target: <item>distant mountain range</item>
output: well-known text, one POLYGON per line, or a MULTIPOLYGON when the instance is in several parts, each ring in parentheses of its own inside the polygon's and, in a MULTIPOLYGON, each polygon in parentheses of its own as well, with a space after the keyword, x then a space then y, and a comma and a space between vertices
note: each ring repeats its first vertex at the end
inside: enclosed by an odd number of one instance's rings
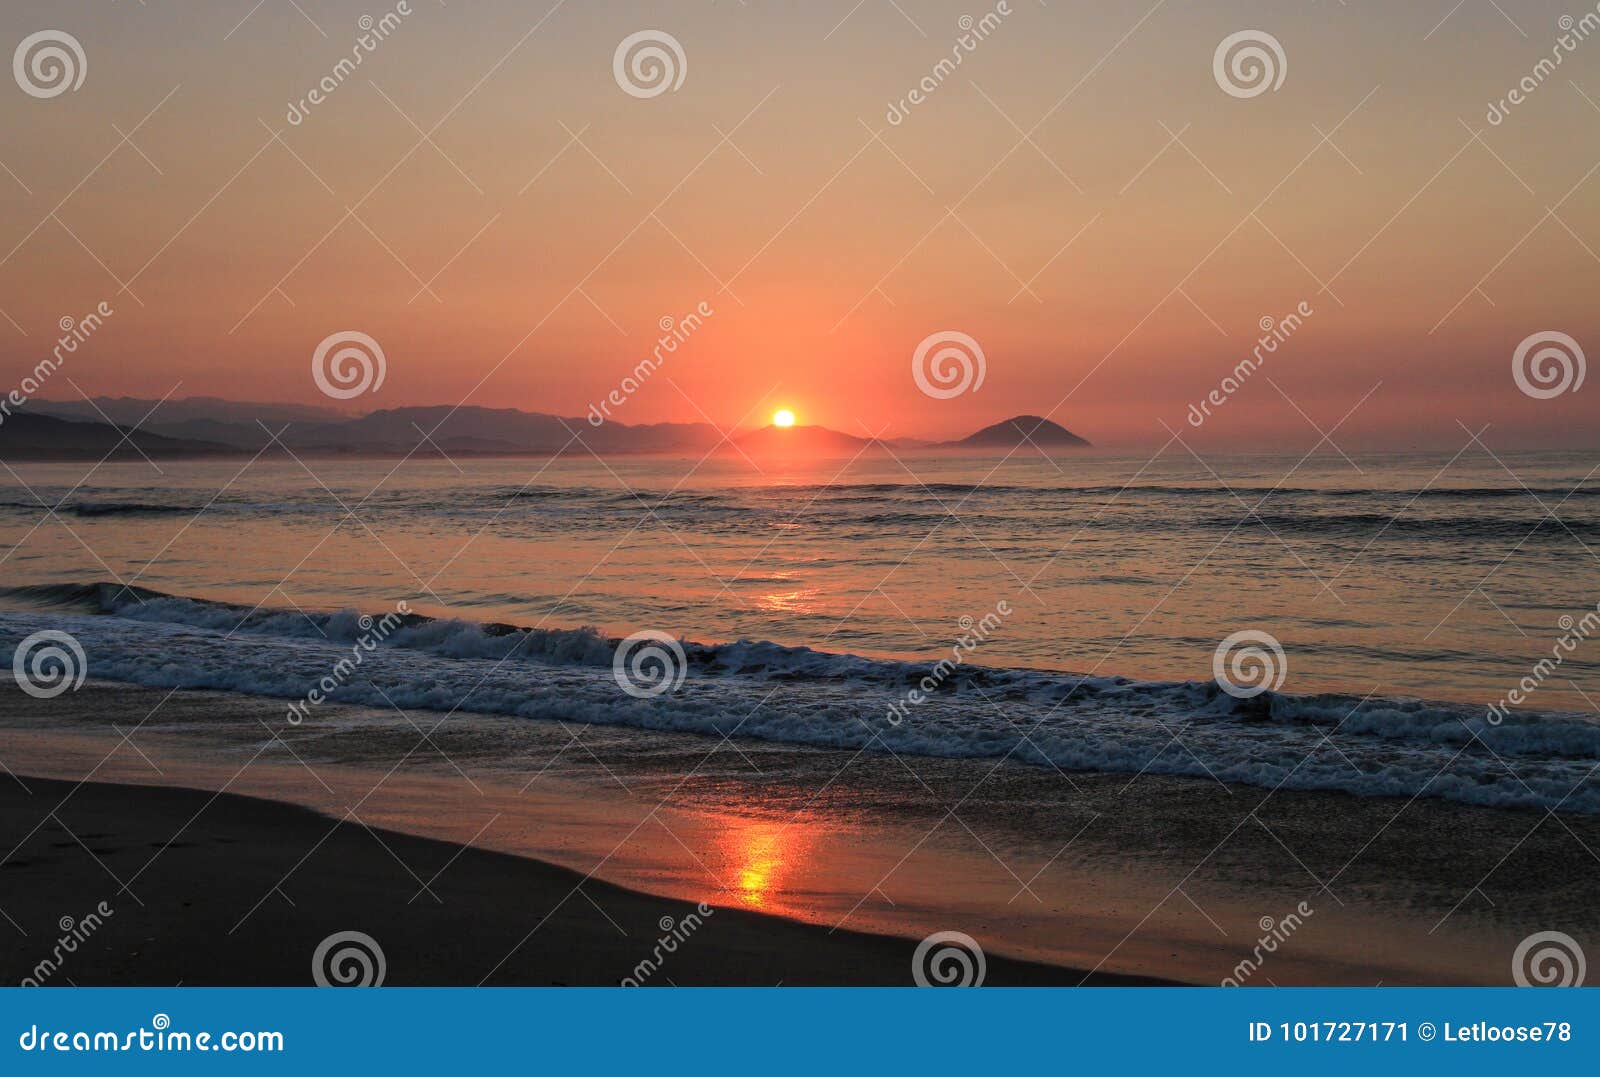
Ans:
POLYGON ((716 450, 757 455, 852 456, 862 452, 946 450, 1005 451, 1018 447, 1045 450, 1087 447, 1090 443, 1053 422, 1037 416, 1016 416, 957 441, 935 442, 903 438, 878 441, 815 426, 764 427, 724 441, 721 433, 709 423, 667 423, 630 425, 610 420, 597 427, 584 420, 510 409, 434 406, 387 409, 360 416, 347 416, 329 408, 287 404, 257 404, 202 397, 165 401, 105 397, 71 402, 36 400, 0 420, 0 459, 99 459, 116 448, 114 458, 255 454, 276 441, 298 454, 401 455, 412 453, 427 434, 423 455, 602 453, 705 453, 716 450))
POLYGON ((128 432, 129 428, 94 422, 73 421, 42 414, 13 413, 0 424, 0 459, 101 460, 136 460, 142 456, 163 458, 232 454, 241 451, 224 443, 170 437, 143 430, 128 432))

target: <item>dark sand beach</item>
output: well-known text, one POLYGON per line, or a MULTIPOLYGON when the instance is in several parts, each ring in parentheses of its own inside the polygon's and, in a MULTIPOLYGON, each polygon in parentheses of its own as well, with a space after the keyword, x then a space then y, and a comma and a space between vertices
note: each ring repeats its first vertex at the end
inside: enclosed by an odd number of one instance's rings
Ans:
POLYGON ((104 898, 115 912, 56 975, 68 983, 307 983, 317 942, 338 931, 359 930, 380 941, 391 983, 618 984, 655 950, 664 922, 680 925, 701 901, 718 909, 644 979, 682 984, 909 984, 916 942, 955 928, 977 938, 987 957, 987 984, 1240 981, 1254 984, 1509 983, 1516 942, 1536 929, 1591 934, 1600 827, 1589 817, 1469 807, 1436 800, 1265 791, 1188 778, 1057 773, 1015 764, 993 773, 984 802, 949 813, 971 786, 972 763, 920 760, 913 776, 892 755, 862 754, 842 771, 839 753, 744 741, 470 715, 449 718, 331 705, 302 728, 284 727, 280 702, 227 693, 159 691, 95 681, 49 702, 0 691, 1 826, 0 903, 20 944, 8 950, 4 975, 20 982, 52 949, 61 918, 81 919, 104 898))
MULTIPOLYGON (((619 985, 653 952, 666 920, 681 924, 697 908, 679 901, 637 893, 546 863, 337 821, 303 808, 247 797, 187 789, 57 781, 19 775, 0 784, 0 836, 7 848, 4 908, 17 936, 0 957, 0 978, 12 985, 34 975, 37 961, 51 957, 62 916, 80 920, 103 900, 112 913, 44 981, 54 985, 309 985, 312 953, 323 938, 342 930, 359 929, 381 943, 390 985, 619 985)), ((705 915, 644 982, 651 985, 908 985, 914 941, 824 928, 720 907, 705 915)), ((998 985, 1069 985, 1085 981, 1084 972, 990 957, 986 982, 998 985)), ((1152 981, 1094 973, 1087 983, 1106 985, 1152 981)))

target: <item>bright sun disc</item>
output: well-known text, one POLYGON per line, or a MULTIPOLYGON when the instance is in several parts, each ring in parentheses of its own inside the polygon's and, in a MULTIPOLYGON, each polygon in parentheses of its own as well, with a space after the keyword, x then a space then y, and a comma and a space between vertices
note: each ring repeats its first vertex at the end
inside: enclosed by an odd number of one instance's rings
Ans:
POLYGON ((774 413, 772 421, 775 426, 784 428, 793 426, 795 422, 795 417, 793 411, 786 409, 781 409, 774 413))

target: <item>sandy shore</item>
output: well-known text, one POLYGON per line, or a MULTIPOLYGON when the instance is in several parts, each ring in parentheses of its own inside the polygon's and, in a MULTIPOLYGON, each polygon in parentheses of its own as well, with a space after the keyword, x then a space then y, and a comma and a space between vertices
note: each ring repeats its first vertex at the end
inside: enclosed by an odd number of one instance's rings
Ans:
POLYGON ((701 901, 721 909, 694 940, 725 938, 727 951, 681 946, 662 976, 678 983, 907 983, 914 942, 936 931, 961 930, 981 942, 995 983, 1096 981, 1103 973, 1216 985, 1253 957, 1246 981, 1259 984, 1507 984, 1517 941, 1538 930, 1594 937, 1600 820, 1466 807, 1445 802, 1264 791, 1199 780, 1056 772, 1018 765, 990 774, 974 797, 973 762, 918 758, 914 776, 897 757, 542 721, 327 707, 313 724, 285 728, 280 702, 227 693, 156 691, 93 681, 78 692, 43 702, 0 688, 0 761, 5 792, 0 909, 15 920, 25 970, 50 952, 57 920, 83 916, 126 884, 158 917, 128 897, 108 923, 132 933, 114 970, 144 982, 307 982, 310 949, 334 930, 361 930, 381 939, 398 983, 616 983, 653 950, 662 916, 678 922, 701 901), (22 791, 89 778, 52 820, 54 800, 22 791), (255 797, 195 801, 172 787, 255 797), (231 834, 238 803, 257 824, 231 834), (1280 927, 1303 906, 1311 911, 1286 934, 1280 927), (416 955, 402 977, 399 953, 416 955))
MULTIPOLYGON (((683 902, 640 894, 537 861, 332 820, 310 810, 253 798, 183 789, 90 783, 80 785, 19 775, 0 784, 0 838, 12 852, 4 863, 4 913, 17 937, 0 952, 0 981, 13 985, 37 973, 39 961, 60 962, 42 981, 58 985, 304 985, 312 982, 312 957, 320 941, 339 931, 358 930, 376 939, 385 957, 388 985, 617 985, 655 957, 665 922, 682 936, 643 980, 652 985, 909 985, 915 944, 908 940, 825 929, 734 909, 699 910, 683 902), (63 917, 82 923, 93 912, 100 920, 70 952, 58 951, 63 917)), ((1082 972, 990 956, 986 983, 1017 985, 1070 984, 1083 980, 1082 972)), ((1130 981, 1098 974, 1088 982, 1104 985, 1130 981)))

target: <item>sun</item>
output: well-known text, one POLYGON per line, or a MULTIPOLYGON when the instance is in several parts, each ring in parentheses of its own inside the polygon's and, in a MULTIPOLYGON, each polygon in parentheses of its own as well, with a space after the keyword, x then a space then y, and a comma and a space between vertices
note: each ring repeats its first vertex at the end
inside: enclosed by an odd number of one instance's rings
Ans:
POLYGON ((790 409, 780 409, 773 414, 772 421, 773 425, 782 428, 792 427, 795 422, 795 415, 790 409))

